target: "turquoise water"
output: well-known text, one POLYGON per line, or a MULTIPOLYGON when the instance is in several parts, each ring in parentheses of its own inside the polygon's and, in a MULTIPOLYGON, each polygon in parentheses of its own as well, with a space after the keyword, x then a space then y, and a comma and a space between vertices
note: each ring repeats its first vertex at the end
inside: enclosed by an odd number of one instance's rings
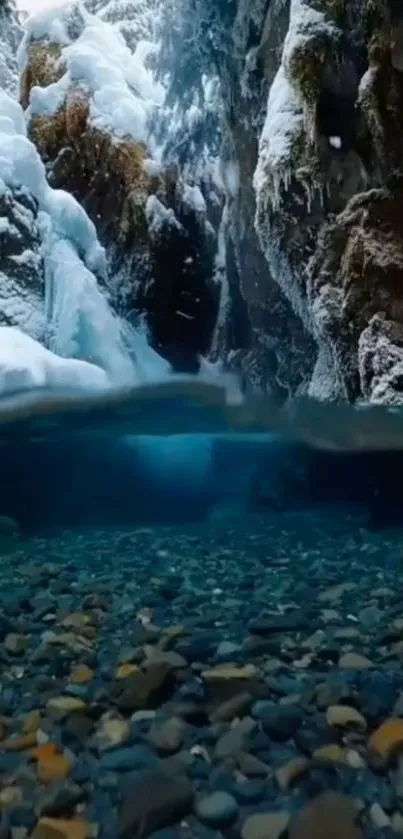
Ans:
POLYGON ((374 526, 384 523, 399 525, 402 506, 399 471, 403 462, 403 414, 396 409, 331 406, 302 400, 293 406, 292 412, 274 404, 266 397, 248 397, 231 403, 226 392, 219 386, 186 380, 84 397, 75 393, 31 392, 13 394, 0 404, 0 461, 3 479, 0 490, 0 515, 11 516, 24 531, 44 531, 65 526, 84 526, 205 521, 212 515, 222 517, 318 508, 334 504, 362 512, 374 526))

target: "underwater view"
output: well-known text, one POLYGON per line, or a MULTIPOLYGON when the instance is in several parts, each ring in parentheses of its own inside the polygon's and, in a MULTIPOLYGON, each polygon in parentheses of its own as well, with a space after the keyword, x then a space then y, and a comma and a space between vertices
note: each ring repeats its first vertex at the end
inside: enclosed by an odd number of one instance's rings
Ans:
POLYGON ((30 390, 13 394, 0 404, 1 696, 1 836, 49 837, 241 837, 245 839, 395 836, 401 831, 401 745, 403 741, 402 601, 403 503, 400 482, 403 459, 403 414, 398 409, 321 406, 302 400, 290 414, 263 397, 232 402, 224 386, 183 379, 94 395, 30 390))
POLYGON ((399 839, 403 830, 403 3, 387 0, 0 0, 0 839, 399 839))

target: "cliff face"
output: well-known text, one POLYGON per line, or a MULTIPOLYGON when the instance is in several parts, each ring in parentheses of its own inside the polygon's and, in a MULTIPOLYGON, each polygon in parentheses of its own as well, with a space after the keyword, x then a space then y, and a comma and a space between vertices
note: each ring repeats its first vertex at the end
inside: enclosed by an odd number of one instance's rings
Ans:
POLYGON ((44 18, 28 28, 23 51, 21 101, 26 110, 30 133, 45 162, 52 184, 69 190, 89 212, 107 249, 111 280, 109 291, 116 308, 127 316, 144 313, 154 345, 179 366, 194 367, 199 352, 224 359, 254 384, 273 392, 281 401, 301 391, 320 398, 401 402, 403 383, 403 232, 400 209, 402 192, 403 54, 403 11, 394 0, 187 0, 165 0, 164 4, 87 1, 87 7, 98 15, 92 19, 79 4, 71 6, 58 31, 44 18), (97 62, 88 64, 88 45, 97 62))
POLYGON ((317 357, 308 392, 319 397, 400 401, 401 328, 403 311, 401 306, 402 230, 400 219, 401 183, 397 174, 402 168, 402 155, 399 139, 403 118, 402 31, 403 13, 392 3, 352 2, 328 4, 306 0, 291 0, 289 24, 280 63, 270 89, 264 125, 259 144, 259 159, 254 178, 257 205, 256 229, 272 275, 316 342, 317 357))
MULTIPOLYGON (((220 79, 223 153, 238 174, 235 193, 227 193, 226 239, 227 271, 230 299, 222 343, 245 372, 284 396, 303 390, 319 398, 401 401, 400 375, 402 339, 401 285, 402 241, 399 208, 401 195, 403 92, 403 8, 391 0, 277 0, 216 4, 195 2, 181 5, 182 35, 199 32, 192 58, 200 73, 209 73, 220 79)), ((178 90, 185 59, 176 64, 172 49, 172 90, 178 90)))

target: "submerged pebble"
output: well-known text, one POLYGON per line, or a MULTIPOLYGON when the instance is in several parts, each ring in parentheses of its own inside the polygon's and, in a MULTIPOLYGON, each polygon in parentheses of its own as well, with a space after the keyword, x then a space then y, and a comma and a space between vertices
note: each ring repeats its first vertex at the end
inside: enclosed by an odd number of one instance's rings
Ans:
POLYGON ((403 730, 401 652, 403 629, 400 606, 392 594, 399 590, 403 544, 377 534, 364 534, 357 551, 355 522, 341 522, 336 532, 334 522, 294 515, 278 519, 251 517, 246 526, 176 529, 154 528, 118 533, 99 531, 28 540, 8 553, 2 579, 8 596, 0 613, 0 641, 4 663, 0 675, 0 768, 4 778, 0 806, 9 809, 11 819, 36 839, 92 839, 100 822, 117 839, 128 839, 139 830, 174 837, 188 823, 200 839, 214 831, 238 830, 244 839, 294 839, 319 839, 325 821, 347 839, 384 838, 385 831, 401 832, 403 730))

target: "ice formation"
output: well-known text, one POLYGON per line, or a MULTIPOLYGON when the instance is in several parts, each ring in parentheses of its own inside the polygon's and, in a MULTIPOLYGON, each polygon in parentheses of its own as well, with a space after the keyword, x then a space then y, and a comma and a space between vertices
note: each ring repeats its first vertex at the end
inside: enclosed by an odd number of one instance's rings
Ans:
POLYGON ((108 373, 110 382, 115 385, 132 384, 139 381, 164 378, 170 371, 169 365, 148 346, 145 338, 120 320, 111 310, 97 280, 97 276, 102 278, 106 271, 104 250, 99 243, 94 226, 83 209, 71 195, 61 190, 53 190, 48 186, 44 167, 35 148, 26 135, 25 121, 20 106, 4 92, 0 92, 0 190, 25 188, 39 204, 43 242, 42 249, 44 261, 46 285, 46 312, 49 328, 49 342, 51 349, 60 356, 73 356, 93 362, 108 373))
POLYGON ((291 0, 289 27, 284 43, 280 65, 270 88, 265 121, 259 144, 259 157, 254 179, 254 186, 257 197, 266 191, 269 184, 271 194, 269 201, 275 211, 279 208, 282 189, 288 190, 292 176, 298 178, 306 189, 309 212, 313 192, 320 184, 315 182, 311 172, 307 173, 306 159, 310 151, 314 161, 313 144, 314 117, 318 93, 317 65, 323 64, 330 44, 337 41, 339 32, 333 22, 322 12, 310 6, 307 0, 291 0))
POLYGON ((54 354, 32 338, 14 327, 0 327, 0 392, 1 396, 35 388, 41 389, 46 388, 67 391, 102 391, 110 386, 110 380, 106 372, 97 366, 81 360, 61 358, 54 354))

